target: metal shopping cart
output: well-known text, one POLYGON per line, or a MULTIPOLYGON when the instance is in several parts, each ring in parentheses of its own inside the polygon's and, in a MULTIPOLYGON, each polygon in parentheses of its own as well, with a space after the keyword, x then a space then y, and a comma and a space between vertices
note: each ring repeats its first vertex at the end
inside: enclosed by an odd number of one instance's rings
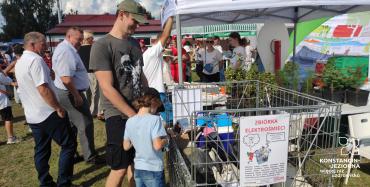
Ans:
MULTIPOLYGON (((279 183, 271 186, 332 186, 336 184, 336 180, 330 173, 324 172, 330 169, 330 165, 322 161, 322 159, 335 159, 337 155, 337 143, 341 113, 341 105, 333 102, 270 84, 258 81, 239 81, 241 82, 203 83, 192 84, 171 88, 169 92, 171 96, 173 112, 173 127, 181 128, 183 132, 187 133, 189 139, 186 147, 179 148, 177 138, 171 138, 167 161, 171 186, 220 186, 224 187, 239 186, 240 152, 240 130, 239 125, 241 117, 250 116, 289 114, 288 157, 287 178, 285 183, 279 183)), ((264 161, 263 154, 267 149, 254 153, 259 154, 260 162, 264 161)))

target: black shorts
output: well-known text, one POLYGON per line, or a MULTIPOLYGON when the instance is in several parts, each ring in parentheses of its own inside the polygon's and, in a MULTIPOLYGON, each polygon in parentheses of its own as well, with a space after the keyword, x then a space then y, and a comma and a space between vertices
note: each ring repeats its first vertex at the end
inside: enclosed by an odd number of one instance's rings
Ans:
POLYGON ((127 119, 124 119, 120 116, 114 116, 107 119, 106 120, 106 130, 107 138, 106 159, 107 165, 111 167, 111 169, 116 170, 123 169, 127 169, 128 166, 132 164, 135 156, 135 152, 133 148, 132 147, 129 151, 125 151, 123 148, 123 138, 127 119))
POLYGON ((13 118, 12 110, 10 106, 7 107, 0 110, 0 114, 2 118, 3 121, 11 121, 13 118))

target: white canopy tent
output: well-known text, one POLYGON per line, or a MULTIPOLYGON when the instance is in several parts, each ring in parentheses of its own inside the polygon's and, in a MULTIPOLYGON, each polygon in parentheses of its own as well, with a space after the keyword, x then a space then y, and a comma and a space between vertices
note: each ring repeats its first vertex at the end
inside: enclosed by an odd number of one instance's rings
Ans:
MULTIPOLYGON (((181 37, 181 26, 194 26, 219 24, 242 23, 262 23, 266 21, 278 20, 285 23, 294 23, 294 40, 293 55, 295 55, 296 35, 296 23, 303 21, 324 17, 329 17, 341 14, 352 12, 366 11, 370 10, 370 0, 285 0, 177 0, 176 13, 176 21, 177 35, 181 37)), ((179 66, 179 83, 183 85, 182 66, 179 66)), ((181 38, 177 36, 177 48, 181 49, 181 38)), ((181 57, 181 50, 178 50, 178 56, 181 57)), ((181 58, 179 58, 179 64, 181 64, 181 58)))

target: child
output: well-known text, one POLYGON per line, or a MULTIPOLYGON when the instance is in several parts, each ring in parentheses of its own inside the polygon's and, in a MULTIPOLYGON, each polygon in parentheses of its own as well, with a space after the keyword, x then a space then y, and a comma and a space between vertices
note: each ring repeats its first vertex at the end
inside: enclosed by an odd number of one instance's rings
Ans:
POLYGON ((126 128, 124 134, 124 139, 123 146, 125 150, 129 150, 133 146, 136 152, 134 162, 135 169, 134 174, 135 182, 137 187, 164 187, 164 169, 162 149, 168 142, 166 131, 162 125, 160 117, 156 114, 158 109, 163 106, 161 102, 159 92, 153 88, 149 88, 143 92, 145 94, 132 103, 138 112, 135 116, 129 118, 126 124, 126 128))
POLYGON ((4 121, 5 127, 7 134, 8 139, 7 140, 7 144, 12 144, 19 143, 20 141, 15 135, 14 137, 13 129, 13 125, 12 121, 13 117, 11 106, 11 103, 8 98, 8 94, 6 90, 6 85, 16 86, 17 84, 18 83, 12 81, 12 79, 5 75, 3 71, 1 69, 0 71, 0 115, 3 121, 4 121))

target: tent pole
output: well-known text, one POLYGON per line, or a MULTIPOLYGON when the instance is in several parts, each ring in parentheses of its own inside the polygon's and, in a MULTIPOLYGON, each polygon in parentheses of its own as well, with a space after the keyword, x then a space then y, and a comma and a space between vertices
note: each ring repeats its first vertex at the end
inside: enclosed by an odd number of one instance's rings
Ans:
POLYGON ((296 50, 296 46, 297 32, 298 16, 298 7, 295 7, 294 12, 295 13, 294 18, 294 26, 293 41, 293 56, 292 61, 295 62, 296 50))
POLYGON ((184 81, 183 82, 183 77, 182 60, 182 51, 181 34, 181 30, 180 15, 178 14, 176 14, 176 26, 177 38, 177 45, 178 63, 178 69, 179 85, 182 86, 184 81))
POLYGON ((298 23, 294 22, 294 31, 293 35, 294 33, 293 38, 293 56, 292 61, 295 62, 296 48, 296 36, 297 28, 297 24, 298 23))

